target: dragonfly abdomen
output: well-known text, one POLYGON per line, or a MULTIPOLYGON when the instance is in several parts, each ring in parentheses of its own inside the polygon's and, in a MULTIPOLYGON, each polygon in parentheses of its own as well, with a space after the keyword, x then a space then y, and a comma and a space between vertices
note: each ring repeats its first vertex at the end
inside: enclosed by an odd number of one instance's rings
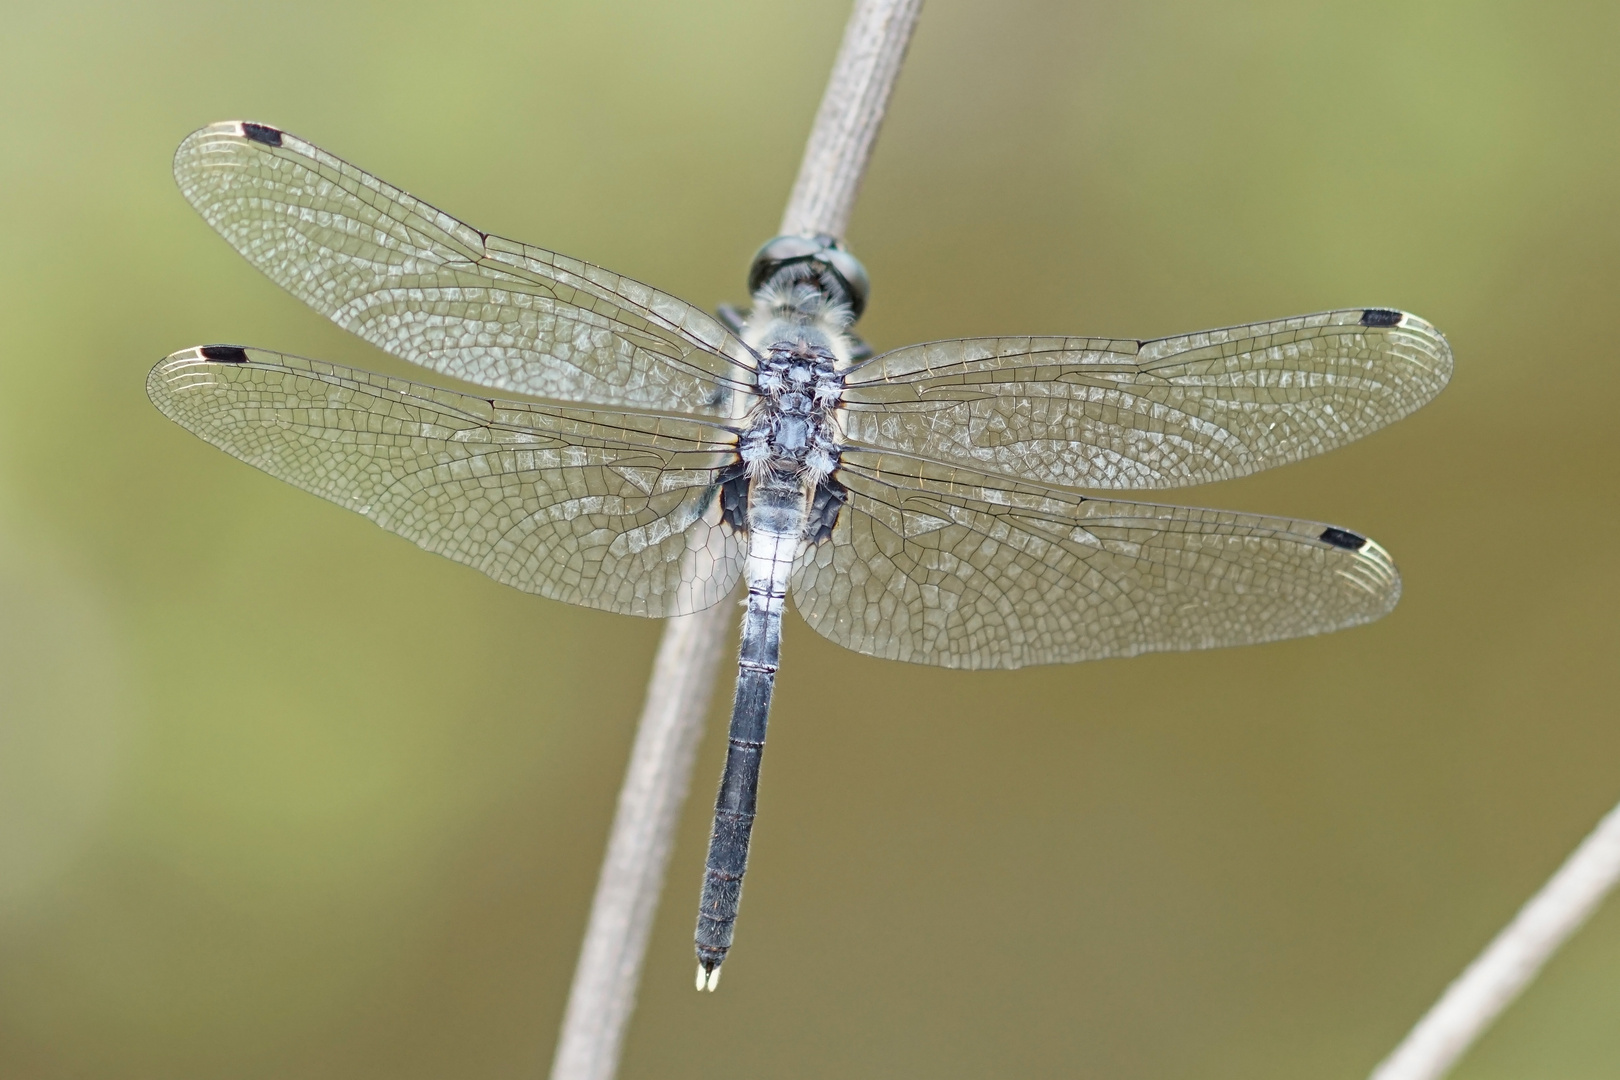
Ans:
POLYGON ((748 593, 740 640, 736 694, 728 735, 727 756, 717 799, 695 938, 699 966, 696 985, 701 989, 713 989, 732 938, 748 856, 762 755, 780 652, 781 623, 792 566, 803 542, 810 500, 804 481, 788 473, 773 471, 749 484, 749 549, 746 567, 748 593))

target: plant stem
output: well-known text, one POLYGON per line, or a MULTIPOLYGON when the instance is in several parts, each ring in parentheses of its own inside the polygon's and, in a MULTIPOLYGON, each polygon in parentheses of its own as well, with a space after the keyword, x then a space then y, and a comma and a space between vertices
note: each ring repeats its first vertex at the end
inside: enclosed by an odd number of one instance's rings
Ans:
MULTIPOLYGON (((667 620, 616 812, 552 1068, 552 1080, 610 1080, 616 1074, 677 824, 685 800, 728 622, 735 616, 732 604, 724 602, 701 612, 667 620)), ((921 0, 856 0, 781 226, 782 233, 843 235, 921 5, 921 0)))
POLYGON ((825 233, 841 239, 845 233, 875 140, 922 6, 922 0, 858 0, 850 17, 779 231, 783 235, 825 233))
POLYGON ((554 1080, 608 1080, 615 1075, 678 822, 687 791, 733 605, 725 601, 707 610, 668 620, 659 648, 616 812, 571 990, 551 1075, 554 1080))
POLYGON ((1440 1080, 1536 976, 1559 947, 1585 922, 1620 879, 1620 805, 1611 810, 1509 924, 1448 988, 1439 1000, 1371 1075, 1371 1080, 1440 1080))

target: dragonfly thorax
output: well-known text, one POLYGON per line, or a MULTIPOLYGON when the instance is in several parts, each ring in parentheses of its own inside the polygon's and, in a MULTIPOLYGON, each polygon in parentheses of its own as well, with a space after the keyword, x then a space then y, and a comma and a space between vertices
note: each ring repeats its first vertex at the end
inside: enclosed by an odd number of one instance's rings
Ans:
POLYGON ((798 477, 811 487, 818 485, 838 466, 839 447, 833 416, 842 396, 843 378, 836 370, 838 358, 831 347, 801 337, 796 341, 777 341, 762 353, 756 372, 758 402, 739 441, 739 453, 752 478, 771 473, 798 477))
POLYGON ((753 401, 738 437, 738 463, 723 475, 719 488, 722 511, 734 527, 753 533, 800 537, 816 544, 831 536, 847 494, 833 475, 840 462, 840 431, 836 417, 842 403, 844 376, 861 344, 849 333, 868 292, 863 268, 829 237, 779 237, 763 247, 750 274, 754 310, 739 331, 756 359, 753 401))

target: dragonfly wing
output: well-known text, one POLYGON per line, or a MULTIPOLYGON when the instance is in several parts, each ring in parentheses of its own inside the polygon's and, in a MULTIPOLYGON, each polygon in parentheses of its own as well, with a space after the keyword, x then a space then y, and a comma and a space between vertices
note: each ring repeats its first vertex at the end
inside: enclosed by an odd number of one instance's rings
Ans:
POLYGON ((736 456, 729 431, 686 419, 561 408, 478 398, 267 351, 210 345, 177 353, 153 367, 147 391, 162 413, 208 442, 263 471, 362 514, 389 531, 521 590, 617 613, 662 617, 698 611, 728 596, 739 575, 745 551, 716 505, 717 472, 736 456))
POLYGON ((1017 484, 900 456, 847 453, 837 475, 848 495, 829 538, 802 554, 791 581, 795 605, 808 624, 833 641, 867 655, 959 668, 1000 668, 1254 643, 1330 631, 1377 619, 1393 608, 1400 593, 1400 579, 1385 550, 1359 535, 1318 523, 1221 511, 1088 498, 1074 492, 1017 484))
POLYGON ((582 261, 481 232, 291 134, 263 125, 237 121, 211 125, 183 140, 173 168, 183 195, 228 242, 271 279, 341 326, 401 358, 476 385, 575 403, 707 416, 726 415, 724 395, 752 387, 752 359, 747 347, 710 315, 676 298, 582 261))
POLYGON ((1385 309, 1349 309, 1149 341, 1053 337, 986 338, 932 342, 893 350, 852 371, 846 379, 846 430, 850 444, 938 460, 1037 482, 1094 489, 1163 489, 1241 476, 1342 446, 1412 412, 1436 396, 1450 378, 1453 356, 1443 336, 1417 316, 1385 309))

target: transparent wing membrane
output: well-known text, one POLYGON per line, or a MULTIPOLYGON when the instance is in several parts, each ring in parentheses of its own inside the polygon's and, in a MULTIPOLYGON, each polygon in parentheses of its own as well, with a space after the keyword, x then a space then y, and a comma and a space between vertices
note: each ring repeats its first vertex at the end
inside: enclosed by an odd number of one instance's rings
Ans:
MULTIPOLYGON (((756 392, 756 355, 715 318, 677 299, 590 264, 480 232, 296 137, 269 126, 234 120, 194 132, 177 150, 174 172, 187 199, 251 263, 322 314, 401 358, 463 381, 558 404, 523 403, 469 396, 260 350, 215 345, 174 354, 151 371, 147 391, 165 415, 238 458, 507 584, 556 599, 627 614, 671 617, 722 601, 740 578, 748 541, 738 432, 773 407, 782 414, 759 430, 791 451, 806 444, 795 394, 756 392)), ((1068 337, 1010 337, 940 341, 898 348, 852 368, 830 392, 841 457, 816 499, 790 587, 802 617, 830 640, 870 655, 952 667, 985 669, 1252 643, 1334 630, 1379 618, 1397 603, 1401 581, 1385 551, 1357 534, 1322 523, 1086 497, 1075 490, 1163 489, 1236 477, 1340 447, 1416 410, 1443 389, 1453 369, 1448 343, 1427 321, 1396 310, 1355 308, 1147 341, 1068 337)))
POLYGON ((1400 594, 1400 578, 1384 549, 1356 534, 1318 523, 1221 511, 1087 498, 1076 493, 1020 484, 893 455, 847 453, 840 475, 849 497, 827 543, 806 550, 794 572, 792 593, 801 617, 827 638, 867 655, 958 668, 1002 668, 1254 643, 1330 631, 1377 619, 1393 608, 1400 594))
POLYGON ((852 445, 928 458, 1020 479, 1093 489, 1162 489, 1236 477, 1317 454, 1353 441, 1420 408, 1444 387, 1452 370, 1452 354, 1442 335, 1417 316, 1384 309, 1350 309, 1147 341, 1052 337, 981 338, 924 343, 887 352, 851 372, 846 381, 846 431, 852 445))
POLYGON ((185 197, 234 248, 277 283, 339 325, 409 362, 484 387, 574 403, 713 417, 730 413, 721 403, 726 393, 752 390, 752 356, 744 345, 712 316, 676 298, 585 262, 481 232, 296 137, 265 125, 233 121, 205 127, 184 140, 175 155, 174 172, 185 197))
POLYGON ((212 346, 175 353, 154 367, 147 381, 149 397, 166 416, 226 452, 278 478, 366 516, 383 528, 511 586, 558 600, 625 614, 660 617, 691 613, 728 596, 740 573, 744 548, 716 505, 717 473, 735 457, 734 438, 726 429, 686 419, 580 410, 478 398, 262 350, 212 346))

